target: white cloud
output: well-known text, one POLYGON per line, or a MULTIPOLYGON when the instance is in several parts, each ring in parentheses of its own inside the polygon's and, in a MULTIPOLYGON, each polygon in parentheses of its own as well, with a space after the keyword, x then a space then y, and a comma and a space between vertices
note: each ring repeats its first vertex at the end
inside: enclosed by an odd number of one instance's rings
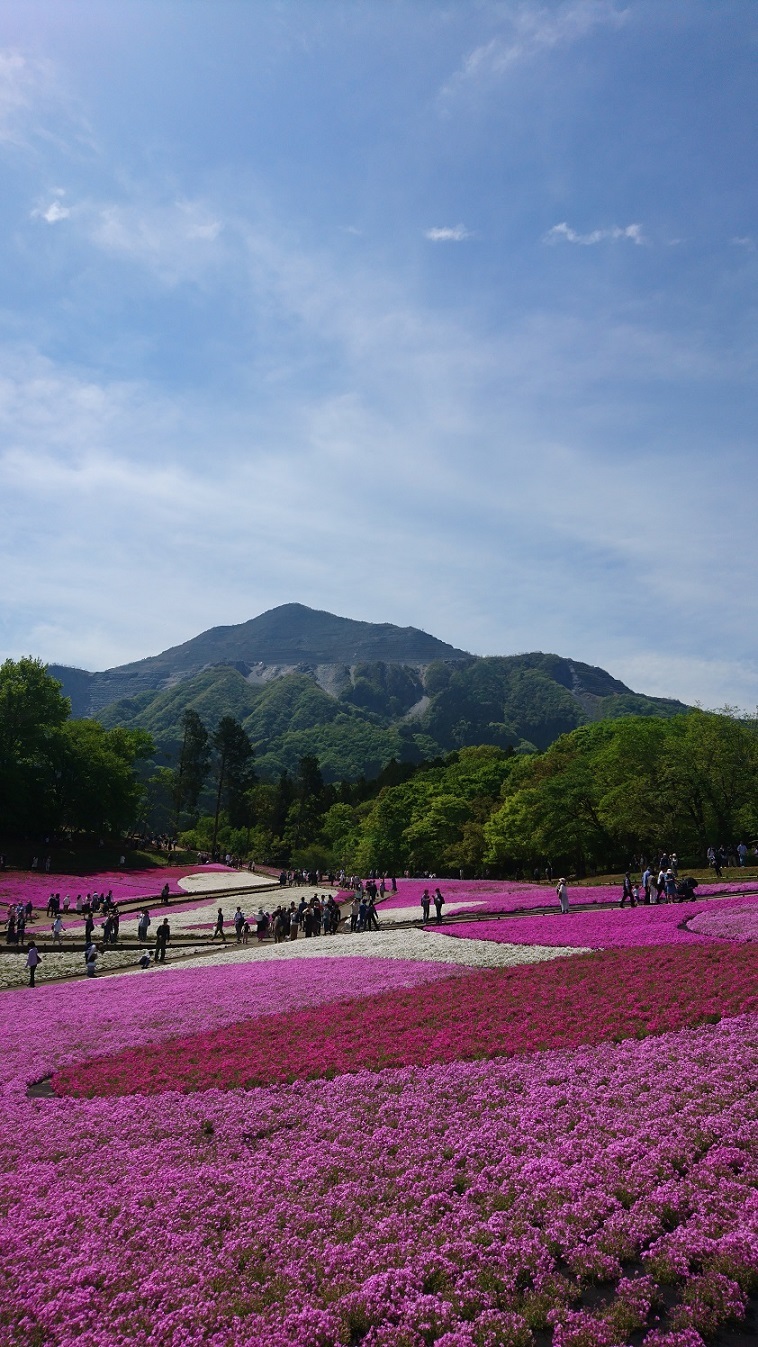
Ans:
POLYGON ((744 248, 749 251, 755 251, 756 245, 755 240, 750 236, 735 236, 729 241, 732 245, 744 248))
POLYGON ((591 246, 606 241, 629 240, 638 245, 643 245, 646 241, 642 233, 642 227, 638 222, 622 227, 618 226, 596 229, 588 233, 583 234, 576 231, 565 222, 561 222, 547 231, 543 237, 543 243, 554 244, 562 241, 582 246, 591 246))
POLYGON ((53 224, 70 217, 71 213, 70 208, 66 207, 59 200, 55 200, 44 208, 40 207, 36 208, 31 212, 32 218, 38 218, 42 219, 48 223, 53 224))
POLYGON ((452 227, 433 227, 426 230, 424 235, 427 240, 434 242, 460 242, 471 238, 472 234, 462 223, 452 227))
POLYGON ((553 8, 526 2, 508 9, 505 31, 470 51, 460 68, 441 91, 444 98, 467 86, 500 77, 513 66, 544 51, 571 44, 585 37, 599 27, 619 28, 629 17, 628 9, 620 9, 610 0, 575 0, 553 8))

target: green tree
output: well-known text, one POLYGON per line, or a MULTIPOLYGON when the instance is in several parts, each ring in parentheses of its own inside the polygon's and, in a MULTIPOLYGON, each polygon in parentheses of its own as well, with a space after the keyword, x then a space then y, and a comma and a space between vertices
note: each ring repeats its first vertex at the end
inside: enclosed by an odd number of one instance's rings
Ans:
POLYGON ((54 778, 55 826, 74 832, 94 834, 121 834, 137 823, 143 798, 143 790, 137 780, 133 769, 137 760, 149 756, 153 750, 152 738, 143 730, 105 729, 94 720, 73 720, 62 726, 57 735, 53 754, 54 778))
POLYGON ((246 826, 245 795, 256 778, 252 767, 253 749, 248 735, 240 723, 232 716, 223 716, 210 739, 217 758, 216 775, 216 800, 212 844, 213 852, 217 845, 221 807, 225 805, 230 825, 234 828, 246 826))
POLYGON ((312 845, 319 839, 321 819, 325 803, 323 778, 320 769, 318 759, 312 755, 305 755, 299 759, 294 781, 294 797, 288 812, 284 838, 293 852, 312 845))
POLYGON ((180 815, 183 809, 192 814, 196 813, 200 794, 209 770, 211 752, 208 732, 198 713, 193 708, 186 708, 181 717, 181 725, 183 734, 182 743, 175 775, 174 792, 174 827, 177 828, 180 815))
POLYGON ((70 701, 62 696, 59 683, 49 675, 41 661, 25 657, 18 661, 6 660, 0 667, 0 813, 4 828, 10 833, 46 831, 51 827, 54 815, 53 786, 53 756, 57 736, 70 715, 70 701))

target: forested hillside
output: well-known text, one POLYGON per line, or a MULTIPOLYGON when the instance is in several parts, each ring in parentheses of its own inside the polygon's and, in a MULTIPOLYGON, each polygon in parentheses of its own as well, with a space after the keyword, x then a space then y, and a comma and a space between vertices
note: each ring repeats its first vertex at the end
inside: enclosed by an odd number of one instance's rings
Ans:
POLYGON ((196 712, 209 729, 227 713, 237 717, 252 740, 259 776, 274 780, 283 770, 294 771, 301 756, 316 756, 326 781, 374 777, 391 759, 418 764, 462 747, 485 743, 527 754, 548 747, 560 734, 598 719, 610 719, 633 714, 671 716, 687 709, 680 703, 637 695, 602 670, 554 656, 539 654, 471 659, 457 662, 435 661, 421 669, 379 661, 339 667, 333 692, 326 692, 310 673, 292 673, 261 683, 251 682, 241 671, 226 664, 207 669, 164 690, 146 691, 102 709, 97 718, 107 727, 143 728, 153 735, 162 765, 175 763, 182 735, 181 718, 187 708, 196 712))
MULTIPOLYGON (((437 763, 417 766, 391 764, 377 782, 331 786, 322 782, 315 760, 303 759, 294 775, 284 774, 276 785, 258 782, 248 795, 247 826, 222 831, 226 844, 276 861, 340 867, 358 872, 411 873, 525 875, 548 864, 576 875, 623 868, 636 856, 674 848, 688 864, 704 863, 708 845, 731 844, 741 837, 752 843, 758 836, 758 733, 755 721, 696 710, 675 718, 631 717, 582 726, 561 737, 542 754, 522 755, 490 745, 461 748, 437 763)), ((210 818, 186 836, 194 845, 208 845, 210 818)))

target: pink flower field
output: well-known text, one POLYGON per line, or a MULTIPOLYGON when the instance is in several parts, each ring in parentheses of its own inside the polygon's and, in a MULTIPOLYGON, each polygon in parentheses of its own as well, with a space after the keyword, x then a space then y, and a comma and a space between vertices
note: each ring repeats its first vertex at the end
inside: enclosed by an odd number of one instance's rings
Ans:
POLYGON ((624 948, 657 945, 689 945, 702 943, 704 936, 721 937, 724 933, 719 925, 736 906, 747 912, 758 913, 758 897, 727 904, 716 909, 697 900, 693 903, 593 911, 571 911, 566 915, 541 915, 507 918, 490 922, 461 922, 440 928, 445 935, 456 938, 472 938, 507 943, 585 948, 624 948), (709 920, 712 916, 716 925, 696 926, 701 915, 709 920))
POLYGON ((115 900, 120 902, 158 895, 165 884, 169 884, 171 894, 182 894, 177 881, 200 870, 228 872, 228 867, 221 865, 195 866, 158 867, 143 870, 107 871, 82 875, 10 871, 0 875, 0 910, 12 903, 32 901, 35 908, 45 909, 51 893, 69 894, 74 905, 77 894, 112 892, 115 900))
POLYGON ((454 973, 446 963, 344 956, 193 967, 5 992, 0 1079, 6 1140, 0 1161, 0 1342, 3 1347, 630 1347, 704 1347, 722 1329, 743 1323, 742 1347, 751 1339, 758 1272, 758 1164, 753 1103, 758 1055, 756 951, 752 943, 691 937, 691 943, 618 949, 521 968, 454 973), (102 1071, 105 1090, 124 1083, 142 1093, 31 1098, 25 1087, 49 1076, 86 1090, 102 1071), (237 1083, 253 1059, 267 1084, 245 1089, 237 1083), (275 1083, 281 1062, 294 1081, 275 1083))
MULTIPOLYGON (((690 947, 618 950, 562 959, 555 965, 525 966, 447 977, 431 986, 425 971, 411 987, 402 971, 388 979, 389 990, 365 996, 372 979, 369 967, 361 999, 335 1001, 316 994, 309 1008, 299 1010, 294 1034, 290 1009, 217 1028, 128 1048, 115 1055, 93 1058, 59 1071, 52 1079, 56 1094, 85 1096, 252 1087, 367 1069, 443 1063, 644 1036, 758 1009, 758 950, 710 945, 690 947)), ((387 970, 372 978, 374 986, 389 975, 387 970)))
MULTIPOLYGON (((470 903, 473 911, 484 913, 527 911, 543 907, 560 910, 554 883, 537 884, 528 882, 448 879, 399 879, 397 894, 388 893, 377 909, 381 915, 381 910, 412 909, 408 916, 421 917, 421 898, 424 888, 428 889, 431 897, 438 885, 448 903, 470 903)), ((569 901, 574 904, 620 903, 621 884, 607 885, 582 884, 569 886, 569 901)), ((758 897, 758 881, 748 881, 744 883, 702 883, 697 890, 698 898, 717 897, 754 891, 758 897)), ((349 901, 353 896, 351 891, 343 891, 339 896, 342 902, 349 901)))
POLYGON ((644 1341, 648 1347, 694 1347, 720 1325, 741 1317, 758 1269, 756 1156, 749 1096, 758 1046, 755 1016, 690 1031, 505 1061, 410 1068, 258 1090, 92 1100, 26 1101, 15 1092, 7 1102, 6 1135, 24 1142, 3 1147, 0 1329, 4 1346, 267 1347, 497 1347, 551 1341, 558 1347, 589 1347, 644 1341))

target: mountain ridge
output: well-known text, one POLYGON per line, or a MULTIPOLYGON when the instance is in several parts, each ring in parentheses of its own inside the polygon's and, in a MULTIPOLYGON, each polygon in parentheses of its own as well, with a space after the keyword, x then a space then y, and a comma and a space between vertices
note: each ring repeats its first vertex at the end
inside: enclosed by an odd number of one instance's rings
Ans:
POLYGON ((472 659, 471 655, 416 628, 358 621, 294 603, 279 606, 241 624, 213 627, 180 644, 140 660, 94 673, 57 664, 47 665, 50 672, 62 682, 76 714, 91 715, 113 702, 146 690, 166 687, 204 669, 218 665, 246 666, 246 677, 261 669, 257 676, 263 679, 306 667, 351 666, 361 662, 377 662, 426 665, 437 659, 472 659))
POLYGON ((391 760, 422 762, 473 744, 488 743, 509 751, 532 752, 546 749, 559 735, 591 721, 630 715, 676 715, 689 709, 681 702, 639 694, 598 666, 539 651, 507 656, 474 656, 417 629, 361 622, 293 604, 280 606, 240 625, 213 628, 160 654, 95 674, 58 665, 47 666, 72 699, 74 714, 99 718, 104 725, 147 728, 156 742, 156 764, 176 762, 184 709, 195 709, 210 730, 224 714, 235 714, 251 737, 261 775, 272 777, 295 768, 300 756, 318 756, 327 780, 375 775, 391 760))

